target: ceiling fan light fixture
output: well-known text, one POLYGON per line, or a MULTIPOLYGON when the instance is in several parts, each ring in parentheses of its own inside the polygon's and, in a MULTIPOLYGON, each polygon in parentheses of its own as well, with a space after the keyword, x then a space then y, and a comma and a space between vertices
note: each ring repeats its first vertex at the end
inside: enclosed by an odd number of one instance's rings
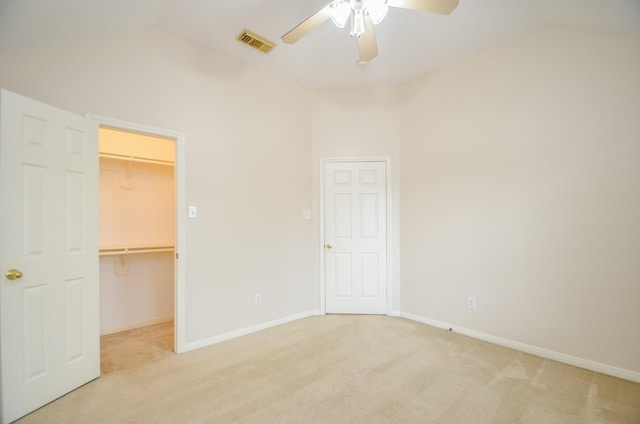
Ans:
POLYGON ((389 7, 386 0, 368 0, 367 4, 366 9, 374 24, 377 25, 386 17, 389 7))
POLYGON ((331 19, 336 26, 341 29, 345 27, 347 21, 351 13, 351 8, 348 1, 343 1, 337 2, 331 5, 330 15, 331 19))
POLYGON ((350 35, 353 37, 358 38, 366 31, 366 27, 364 17, 364 10, 354 10, 351 16, 352 18, 350 35))

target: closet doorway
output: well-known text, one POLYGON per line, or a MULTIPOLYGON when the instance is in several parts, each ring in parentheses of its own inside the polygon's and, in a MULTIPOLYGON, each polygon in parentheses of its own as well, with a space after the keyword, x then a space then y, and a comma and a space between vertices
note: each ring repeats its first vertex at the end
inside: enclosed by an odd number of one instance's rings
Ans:
POLYGON ((100 276, 100 322, 102 345, 102 373, 125 367, 129 367, 180 351, 178 269, 179 222, 178 165, 179 144, 184 136, 169 134, 165 131, 143 131, 130 125, 117 127, 105 123, 101 118, 102 123, 99 130, 99 167, 100 171, 99 206, 100 276))

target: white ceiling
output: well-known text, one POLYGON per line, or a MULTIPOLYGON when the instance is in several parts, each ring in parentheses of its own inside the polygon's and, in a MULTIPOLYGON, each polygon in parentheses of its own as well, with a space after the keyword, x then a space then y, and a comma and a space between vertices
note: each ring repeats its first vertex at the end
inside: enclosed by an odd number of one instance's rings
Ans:
POLYGON ((631 32, 640 35, 640 0, 461 0, 457 9, 449 16, 392 8, 387 17, 376 29, 379 56, 364 67, 356 66, 358 56, 357 43, 348 35, 348 27, 341 31, 328 21, 293 45, 282 44, 280 36, 327 4, 330 0, 0 0, 0 54, 83 37, 158 27, 198 41, 226 55, 234 57, 246 63, 278 74, 307 86, 322 87, 388 84, 404 81, 487 46, 549 24, 562 24, 589 28, 631 32), (267 56, 238 42, 235 38, 244 27, 275 42, 278 46, 267 56))

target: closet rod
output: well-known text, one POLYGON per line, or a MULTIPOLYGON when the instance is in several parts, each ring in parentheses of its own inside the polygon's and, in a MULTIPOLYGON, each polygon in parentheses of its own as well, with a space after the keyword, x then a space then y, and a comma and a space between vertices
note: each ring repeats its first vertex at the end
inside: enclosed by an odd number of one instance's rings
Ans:
POLYGON ((156 247, 144 247, 122 248, 107 248, 99 250, 100 256, 125 255, 130 254, 151 253, 170 252, 174 252, 174 246, 160 246, 156 247))
POLYGON ((159 164, 159 165, 174 166, 174 162, 161 160, 150 159, 136 156, 115 154, 107 153, 101 153, 98 155, 102 158, 105 158, 122 160, 142 163, 159 164))

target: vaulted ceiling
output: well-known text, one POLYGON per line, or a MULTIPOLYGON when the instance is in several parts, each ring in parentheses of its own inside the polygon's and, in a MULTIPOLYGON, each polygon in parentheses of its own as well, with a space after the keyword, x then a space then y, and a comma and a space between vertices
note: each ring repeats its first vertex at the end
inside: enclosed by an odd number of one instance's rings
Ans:
POLYGON ((357 66, 358 49, 347 28, 339 30, 329 20, 294 45, 283 44, 280 37, 300 22, 326 5, 328 0, 0 0, 0 54, 74 39, 151 28, 160 28, 194 40, 255 67, 270 71, 307 86, 322 87, 359 86, 377 84, 391 84, 404 81, 485 47, 547 25, 566 25, 586 28, 630 32, 640 36, 640 0, 461 0, 457 9, 449 16, 392 8, 384 21, 376 27, 379 55, 366 66, 357 66), (277 43, 276 48, 268 55, 237 42, 235 37, 245 28, 277 43))

